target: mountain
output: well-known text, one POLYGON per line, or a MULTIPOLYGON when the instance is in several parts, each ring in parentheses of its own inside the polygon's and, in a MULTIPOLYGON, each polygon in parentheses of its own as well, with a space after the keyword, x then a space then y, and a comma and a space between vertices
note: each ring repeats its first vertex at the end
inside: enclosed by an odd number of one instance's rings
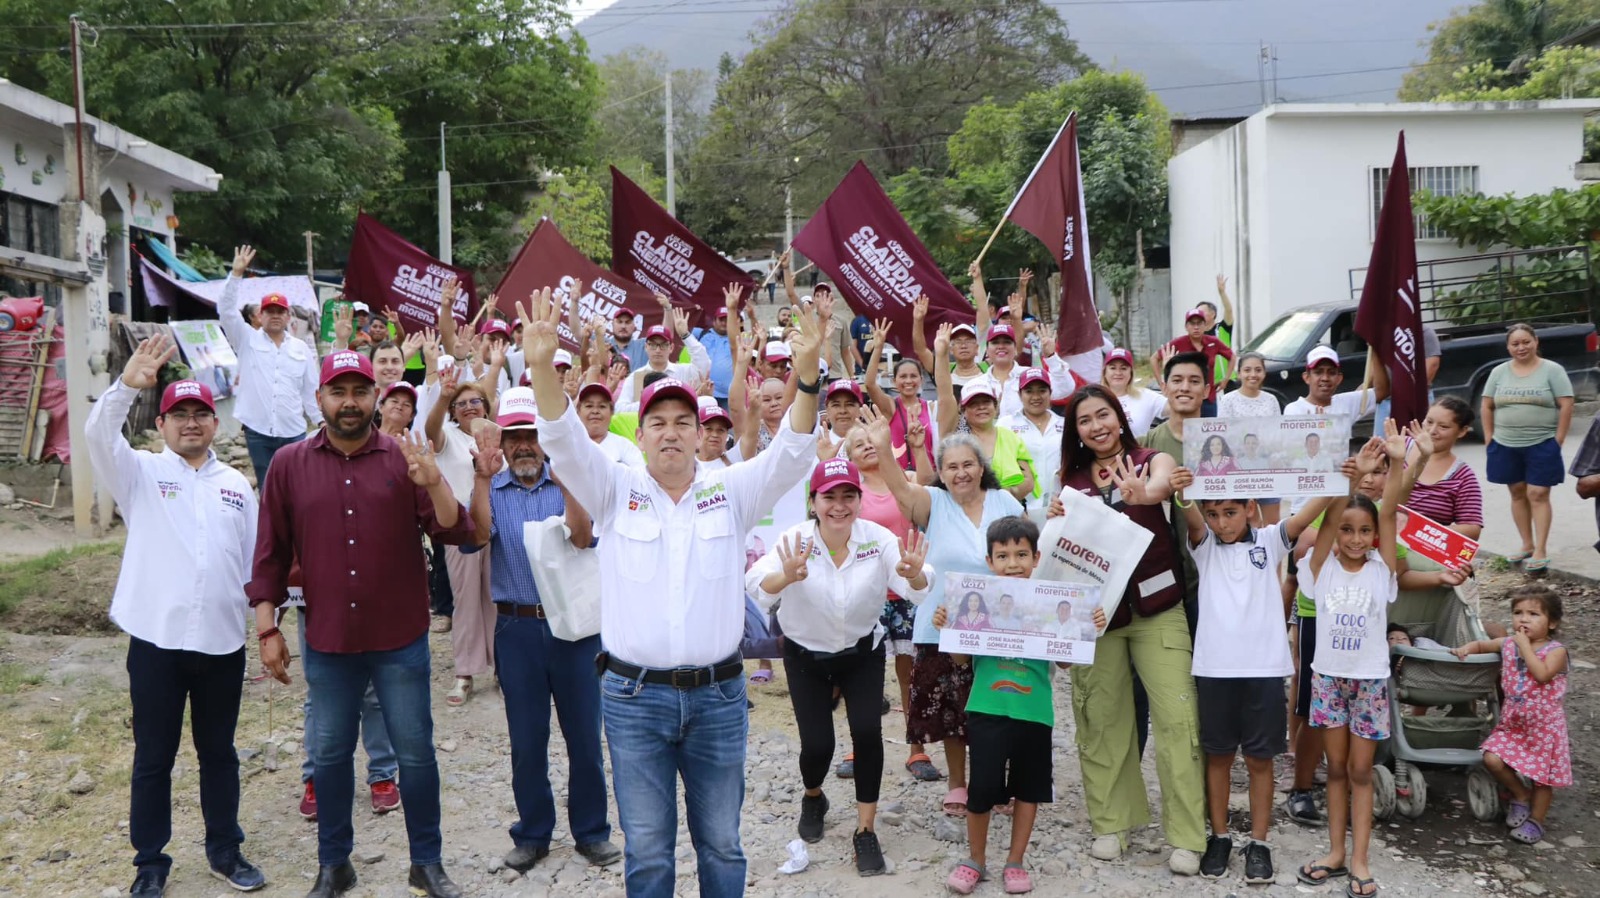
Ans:
MULTIPOLYGON (((1082 49, 1103 68, 1141 72, 1175 116, 1243 116, 1261 107, 1262 88, 1257 71, 1262 40, 1275 49, 1278 99, 1293 101, 1370 102, 1392 100, 1406 69, 1426 56, 1427 25, 1448 15, 1462 0, 1344 0, 1334 3, 1303 0, 1060 0, 1056 5, 1082 49)), ((754 47, 750 36, 782 5, 776 0, 618 0, 578 24, 595 60, 637 44, 665 53, 675 67, 714 70, 722 52, 740 56, 754 47)))

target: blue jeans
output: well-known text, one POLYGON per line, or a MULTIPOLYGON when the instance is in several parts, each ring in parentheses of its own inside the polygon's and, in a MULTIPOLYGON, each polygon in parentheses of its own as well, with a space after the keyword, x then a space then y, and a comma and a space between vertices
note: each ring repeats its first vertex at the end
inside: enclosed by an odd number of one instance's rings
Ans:
MULTIPOLYGON (((383 781, 396 780, 397 766, 395 754, 374 688, 369 684, 363 697, 360 722, 362 743, 368 756, 367 775, 367 786, 383 781)), ((303 741, 304 755, 301 771, 302 784, 313 780, 314 766, 311 753, 312 745, 311 735, 314 731, 314 709, 308 691, 303 710, 305 737, 303 741)), ((307 626, 304 608, 300 608, 299 638, 301 657, 306 657, 306 636, 307 626)))
POLYGON ((625 887, 630 898, 670 898, 674 893, 678 777, 683 780, 689 832, 697 854, 697 870, 702 898, 744 895, 747 866, 740 842, 740 813, 745 787, 745 758, 748 729, 745 676, 683 691, 665 684, 649 684, 608 671, 601 678, 602 710, 611 760, 621 828, 625 837, 625 887))
POLYGON ((273 456, 280 448, 306 439, 305 433, 291 437, 274 437, 259 433, 247 427, 242 427, 250 460, 256 476, 258 491, 264 487, 269 467, 273 456))
POLYGON ((556 819, 556 807, 547 769, 552 698, 566 745, 569 768, 568 823, 576 845, 605 841, 610 836, 604 768, 601 756, 599 682, 594 673, 594 659, 601 649, 598 635, 572 643, 553 636, 546 620, 499 614, 495 625, 494 648, 511 746, 512 786, 519 819, 509 830, 514 845, 548 848, 556 819))
POLYGON ((315 730, 307 734, 315 767, 314 783, 318 798, 318 850, 320 866, 338 865, 348 861, 353 845, 351 811, 354 798, 354 752, 362 702, 369 684, 374 687, 381 704, 381 712, 396 749, 401 794, 409 843, 410 861, 414 866, 441 863, 442 840, 440 830, 440 779, 434 752, 430 697, 430 657, 426 634, 401 649, 360 653, 324 653, 308 647, 304 658, 305 678, 317 712, 315 730))

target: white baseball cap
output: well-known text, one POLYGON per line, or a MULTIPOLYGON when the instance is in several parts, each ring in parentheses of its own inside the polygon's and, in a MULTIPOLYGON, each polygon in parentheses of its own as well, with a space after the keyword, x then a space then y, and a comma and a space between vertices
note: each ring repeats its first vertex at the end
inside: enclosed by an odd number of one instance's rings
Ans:
POLYGON ((1318 365, 1324 363, 1330 363, 1337 367, 1341 366, 1339 354, 1331 347, 1320 345, 1315 347, 1308 353, 1306 365, 1307 370, 1313 369, 1318 365))

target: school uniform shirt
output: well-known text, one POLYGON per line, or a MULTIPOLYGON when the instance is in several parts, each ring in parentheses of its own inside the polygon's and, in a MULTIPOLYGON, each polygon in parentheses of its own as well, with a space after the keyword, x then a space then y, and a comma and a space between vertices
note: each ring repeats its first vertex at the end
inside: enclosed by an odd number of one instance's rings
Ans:
MULTIPOLYGON (((745 590, 764 612, 778 606, 777 617, 786 638, 811 651, 822 653, 843 651, 871 633, 874 647, 880 643, 886 632, 881 622, 887 590, 918 605, 928 594, 928 585, 918 590, 895 571, 901 560, 897 536, 886 527, 858 518, 853 525, 843 552, 844 562, 836 567, 814 521, 807 521, 786 530, 780 538, 781 545, 791 545, 794 539, 813 540, 805 578, 774 593, 767 593, 760 584, 770 574, 782 572, 784 566, 775 546, 756 562, 745 575, 745 590)), ((932 568, 925 563, 921 571, 931 586, 932 568)))
POLYGON ((263 331, 252 327, 241 317, 238 299, 239 279, 229 275, 217 304, 217 312, 225 335, 233 347, 240 365, 233 414, 241 424, 260 434, 281 438, 305 436, 308 422, 313 426, 320 426, 324 419, 315 398, 320 376, 318 357, 304 341, 286 334, 281 344, 276 343, 263 331))
POLYGON ((132 636, 165 649, 224 655, 240 650, 245 641, 248 606, 245 594, 257 532, 258 500, 245 477, 210 453, 198 470, 169 448, 157 453, 134 451, 121 429, 140 392, 124 385, 119 376, 93 405, 84 425, 89 460, 102 486, 110 491, 127 523, 128 537, 110 611, 111 620, 132 636))
POLYGON ((594 520, 601 570, 601 638, 608 651, 619 660, 652 669, 713 665, 737 652, 744 629, 745 538, 781 496, 809 475, 815 463, 815 435, 792 431, 787 416, 769 447, 752 460, 721 468, 697 463, 693 483, 676 503, 645 469, 616 464, 588 436, 570 401, 559 419, 537 418, 540 443, 549 455, 551 469, 594 520))
POLYGON ((1010 431, 1020 438, 1032 459, 1035 482, 1035 488, 1031 497, 1052 497, 1058 494, 1060 488, 1059 477, 1061 445, 1065 427, 1064 418, 1053 413, 1047 413, 1047 422, 1043 430, 1024 414, 1020 413, 1001 419, 999 426, 1010 431))
POLYGON ((1198 574, 1198 617, 1191 674, 1198 677, 1233 678, 1259 678, 1289 676, 1294 670, 1284 630, 1282 599, 1277 570, 1291 547, 1282 523, 1249 529, 1239 541, 1223 545, 1209 529, 1191 552, 1198 574))
POLYGON ((1369 550, 1364 567, 1358 572, 1348 572, 1332 553, 1325 561, 1312 586, 1317 618, 1316 635, 1317 643, 1312 670, 1326 676, 1360 679, 1386 679, 1390 673, 1387 637, 1387 606, 1397 598, 1397 578, 1377 550, 1369 550))

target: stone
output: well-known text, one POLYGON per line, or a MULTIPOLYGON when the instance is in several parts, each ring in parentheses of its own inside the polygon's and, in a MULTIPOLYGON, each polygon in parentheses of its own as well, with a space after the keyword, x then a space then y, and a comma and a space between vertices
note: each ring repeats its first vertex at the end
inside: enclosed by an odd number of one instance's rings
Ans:
MULTIPOLYGON (((1596 663, 1578 659, 1569 659, 1570 666, 1576 669, 1583 670, 1596 670, 1596 663)), ((1 492, 0 496, 4 496, 1 492)))
POLYGON ((15 493, 11 486, 4 483, 0 483, 0 505, 13 505, 16 501, 15 493))
POLYGON ((933 830, 934 838, 941 841, 960 843, 965 841, 967 836, 966 827, 952 818, 942 816, 934 825, 933 830))
POLYGON ((1526 894, 1534 896, 1544 895, 1548 891, 1545 886, 1535 882, 1520 882, 1517 887, 1526 894))
POLYGON ((282 743, 280 747, 280 752, 286 755, 295 755, 299 752, 300 745, 297 741, 291 740, 287 740, 282 743))
POLYGON ((115 887, 108 887, 100 892, 101 898, 119 898, 122 894, 121 890, 115 887))
POLYGON ((492 857, 487 864, 487 872, 492 874, 500 872, 505 866, 503 858, 499 857, 492 857))
POLYGON ((237 748, 237 753, 238 759, 242 762, 250 761, 259 756, 260 752, 257 749, 245 747, 237 748))
POLYGON ((499 877, 502 882, 508 884, 516 882, 521 878, 521 874, 514 869, 507 867, 499 871, 499 877))
POLYGON ((1495 866, 1494 872, 1497 877, 1508 882, 1518 882, 1523 880, 1527 877, 1522 870, 1510 864, 1500 864, 1495 866))
POLYGON ((447 753, 451 753, 455 752, 458 746, 456 741, 452 739, 445 739, 438 743, 439 750, 447 753))
POLYGON ((84 770, 80 768, 69 780, 66 787, 71 794, 84 795, 93 791, 96 786, 95 780, 84 770))
POLYGON ((898 826, 902 825, 903 821, 902 815, 897 812, 884 812, 880 811, 877 816, 877 821, 882 824, 888 826, 898 826))
POLYGON ((1561 845, 1570 848, 1582 848, 1586 845, 1585 841, 1581 836, 1573 835, 1561 839, 1561 845))
POLYGON ((352 858, 361 864, 370 865, 378 863, 384 860, 386 856, 386 851, 375 849, 358 849, 352 853, 352 858))

